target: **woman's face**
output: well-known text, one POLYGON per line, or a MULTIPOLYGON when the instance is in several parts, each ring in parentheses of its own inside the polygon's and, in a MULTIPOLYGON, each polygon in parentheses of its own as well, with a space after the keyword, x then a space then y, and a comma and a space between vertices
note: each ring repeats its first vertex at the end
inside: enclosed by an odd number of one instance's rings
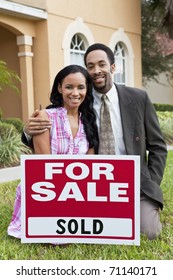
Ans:
POLYGON ((75 73, 70 74, 64 78, 61 85, 59 83, 58 87, 58 91, 62 94, 63 102, 64 107, 68 110, 71 109, 79 108, 79 107, 84 100, 87 92, 87 89, 86 80, 83 74, 79 72, 75 73))

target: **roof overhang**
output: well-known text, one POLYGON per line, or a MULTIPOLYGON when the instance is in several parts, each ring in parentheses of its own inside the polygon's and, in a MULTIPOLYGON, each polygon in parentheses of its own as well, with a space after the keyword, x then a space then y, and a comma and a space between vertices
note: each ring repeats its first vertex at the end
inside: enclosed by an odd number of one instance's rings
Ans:
POLYGON ((36 20, 47 19, 47 13, 46 11, 41 9, 28 6, 20 4, 13 2, 8 1, 0 0, 0 14, 4 14, 11 15, 19 17, 26 18, 33 20, 36 20))

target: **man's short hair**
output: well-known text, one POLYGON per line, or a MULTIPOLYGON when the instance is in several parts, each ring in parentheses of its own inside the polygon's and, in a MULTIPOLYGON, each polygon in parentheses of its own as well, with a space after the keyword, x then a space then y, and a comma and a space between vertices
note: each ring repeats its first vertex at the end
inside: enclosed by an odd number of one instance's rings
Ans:
POLYGON ((84 62, 86 66, 86 61, 87 55, 91 52, 96 50, 100 50, 104 51, 107 55, 108 58, 111 65, 115 63, 115 60, 114 55, 111 49, 107 46, 103 44, 99 43, 94 43, 96 44, 91 44, 93 45, 89 46, 84 55, 84 62))

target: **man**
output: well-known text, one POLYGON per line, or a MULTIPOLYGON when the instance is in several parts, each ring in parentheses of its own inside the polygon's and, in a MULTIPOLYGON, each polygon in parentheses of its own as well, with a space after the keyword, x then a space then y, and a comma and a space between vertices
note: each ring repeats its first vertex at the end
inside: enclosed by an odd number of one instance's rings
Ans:
MULTIPOLYGON (((151 102, 146 92, 142 90, 114 84, 112 75, 115 69, 114 56, 110 48, 102 44, 92 44, 87 50, 84 57, 85 64, 92 81, 93 86, 94 106, 96 112, 98 129, 100 129, 100 120, 101 96, 106 94, 109 105, 110 117, 115 143, 115 153, 118 155, 140 155, 141 167, 141 183, 140 206, 141 232, 147 235, 148 239, 155 239, 161 233, 162 227, 160 220, 160 215, 159 211, 163 208, 163 196, 160 186, 163 176, 166 161, 167 151, 165 143, 163 139, 156 114, 151 102)), ((30 135, 41 133, 52 125, 45 120, 35 118, 37 111, 35 111, 25 126, 25 132, 30 135)))

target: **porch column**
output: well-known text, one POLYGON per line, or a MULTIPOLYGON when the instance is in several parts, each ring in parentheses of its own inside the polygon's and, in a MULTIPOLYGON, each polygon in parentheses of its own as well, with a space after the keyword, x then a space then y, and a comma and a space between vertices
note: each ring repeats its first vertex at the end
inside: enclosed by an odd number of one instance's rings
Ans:
POLYGON ((21 87, 22 110, 22 118, 24 122, 28 119, 29 116, 33 113, 34 109, 34 95, 33 74, 33 64, 32 57, 33 59, 32 44, 32 37, 27 35, 23 35, 21 36, 17 36, 17 43, 19 51, 18 53, 20 69, 21 87))

